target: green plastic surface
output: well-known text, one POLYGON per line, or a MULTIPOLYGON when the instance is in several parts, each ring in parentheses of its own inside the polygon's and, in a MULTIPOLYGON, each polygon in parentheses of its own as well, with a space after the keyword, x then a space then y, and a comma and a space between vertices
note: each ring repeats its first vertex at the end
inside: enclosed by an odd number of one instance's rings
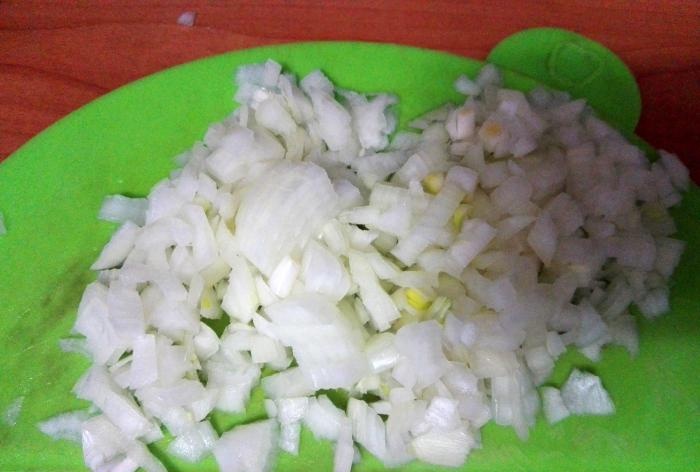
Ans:
POLYGON ((510 69, 531 77, 552 88, 566 91, 576 98, 584 98, 597 110, 601 117, 626 133, 633 133, 638 122, 641 111, 641 99, 638 87, 632 74, 625 64, 612 52, 599 43, 572 32, 553 28, 541 28, 522 31, 507 38, 498 44, 490 53, 487 60, 500 67, 510 69))
MULTIPOLYGON (((202 137, 209 123, 223 119, 234 107, 231 75, 238 65, 274 58, 299 75, 321 67, 339 86, 364 91, 392 91, 400 97, 401 123, 445 102, 460 100, 451 85, 460 72, 473 76, 483 63, 447 54, 399 46, 358 43, 305 43, 261 48, 230 53, 170 69, 117 90, 68 116, 26 144, 0 167, 0 210, 4 213, 8 232, 0 241, 0 470, 84 470, 79 446, 65 441, 53 441, 37 431, 36 422, 86 405, 69 392, 88 364, 84 358, 60 352, 57 341, 69 333, 84 285, 95 277, 88 268, 116 226, 95 219, 104 195, 118 193, 143 195, 174 166, 171 158, 202 137), (5 409, 20 396, 25 398, 16 426, 3 423, 5 409)), ((594 365, 575 352, 568 352, 558 363, 550 383, 559 386, 573 366, 584 366, 601 375, 617 406, 617 414, 610 417, 576 417, 550 427, 541 417, 528 442, 521 442, 510 429, 490 424, 483 431, 483 448, 471 454, 463 471, 700 470, 700 378, 697 365, 700 354, 699 290, 695 268, 700 266, 700 192, 694 186, 675 213, 681 238, 689 245, 672 283, 672 313, 654 322, 640 320, 641 348, 636 360, 620 348, 606 349, 601 363, 594 365)), ((544 82, 564 87, 523 66, 521 58, 533 47, 554 55, 551 33, 534 32, 516 36, 524 49, 508 40, 495 49, 491 59, 503 67, 529 74, 544 82)), ((315 441, 307 431, 303 432, 300 457, 280 453, 275 469, 283 471, 332 470, 332 445, 315 441)), ((635 125, 639 113, 638 94, 597 86, 595 105, 600 113, 623 128, 635 125), (619 99, 637 96, 629 105, 619 99)), ((215 415, 214 423, 219 432, 241 422, 263 418, 262 393, 257 390, 245 415, 215 415)), ((165 460, 169 471, 217 470, 212 458, 195 465, 165 460)), ((527 91, 536 81, 508 71, 505 85, 527 91)), ((608 83, 629 83, 606 59, 601 66, 608 83)), ((365 454, 362 462, 353 468, 358 472, 383 470, 379 462, 365 454)), ((443 470, 415 462, 401 469, 412 471, 443 470)), ((163 440, 153 448, 161 459, 168 440, 163 440)))

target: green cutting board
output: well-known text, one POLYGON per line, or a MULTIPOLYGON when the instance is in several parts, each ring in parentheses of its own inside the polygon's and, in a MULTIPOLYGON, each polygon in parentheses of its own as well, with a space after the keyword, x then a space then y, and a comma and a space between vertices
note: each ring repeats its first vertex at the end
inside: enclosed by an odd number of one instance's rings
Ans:
MULTIPOLYGON (((320 67, 339 86, 367 92, 390 91, 400 96, 401 123, 448 101, 460 100, 451 85, 459 73, 473 76, 484 63, 447 54, 401 46, 360 43, 302 43, 239 51, 183 65, 130 84, 75 112, 35 137, 0 166, 0 211, 4 212, 8 233, 0 238, 0 470, 84 470, 80 446, 64 441, 53 441, 40 433, 35 424, 56 414, 87 406, 69 392, 88 364, 84 358, 59 351, 58 340, 69 334, 83 287, 95 277, 88 269, 116 226, 95 219, 105 194, 143 195, 174 166, 172 158, 201 137, 209 124, 225 117, 233 108, 232 75, 237 66, 272 58, 300 76, 320 67), (3 413, 18 397, 25 397, 16 426, 3 423, 3 413)), ((687 250, 673 280, 671 314, 652 323, 640 319, 641 349, 635 360, 620 348, 608 348, 597 366, 571 351, 559 362, 550 383, 559 385, 574 365, 588 367, 602 377, 618 408, 612 417, 575 417, 551 426, 540 420, 527 442, 521 442, 510 429, 490 424, 483 431, 483 448, 470 455, 464 471, 527 471, 700 470, 700 374, 700 321, 696 318, 700 302, 696 269, 700 264, 700 191, 694 186, 674 213, 679 227, 678 237, 688 242, 687 250)), ((631 137, 640 113, 639 91, 629 70, 607 49, 578 35, 560 30, 538 29, 518 33, 499 44, 487 59, 505 69, 505 85, 527 91, 539 82, 587 98, 600 115, 631 137)), ((308 432, 303 432, 300 457, 280 453, 276 468, 283 471, 332 470, 332 444, 315 441, 308 432)), ((261 391, 256 391, 245 416, 216 415, 214 424, 221 432, 234 424, 264 417, 261 391)), ((164 459, 169 471, 217 470, 212 457, 194 466, 164 459)), ((366 454, 354 471, 382 470, 381 463, 366 454)), ((440 469, 415 462, 404 470, 423 471, 440 469)), ((152 448, 163 459, 167 439, 152 448)))

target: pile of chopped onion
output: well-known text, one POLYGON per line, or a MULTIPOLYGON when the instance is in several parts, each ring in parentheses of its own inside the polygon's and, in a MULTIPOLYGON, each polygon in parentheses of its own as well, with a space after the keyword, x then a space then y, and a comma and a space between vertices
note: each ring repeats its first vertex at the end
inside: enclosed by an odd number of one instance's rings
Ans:
MULTIPOLYGON (((582 100, 570 100, 566 94, 539 89, 527 94, 501 87, 498 70, 486 65, 475 80, 460 76, 454 86, 467 97, 463 105, 446 105, 410 123, 410 131, 395 133, 394 97, 383 94, 369 96, 337 89, 319 70, 298 82, 275 62, 241 68, 237 74, 239 108, 178 159, 181 167, 157 185, 146 199, 109 196, 100 215, 122 223, 93 266, 99 278, 85 289, 75 325, 94 364, 73 389, 78 397, 92 402, 97 413, 62 416, 41 426, 59 437, 81 437, 86 464, 93 470, 165 470, 145 445, 171 434, 170 454, 194 462, 212 453, 222 471, 267 471, 279 449, 297 455, 301 428, 335 443, 334 471, 350 471, 361 446, 390 467, 417 460, 436 465, 459 466, 481 443, 479 429, 489 421, 510 426, 525 439, 540 407, 538 388, 548 378, 559 355, 574 347, 595 361, 606 344, 622 344, 634 355, 638 342, 631 306, 651 318, 668 311, 668 282, 684 248, 669 212, 689 184, 688 172, 676 156, 662 151, 655 163, 594 115, 582 100), (262 385, 269 419, 237 427, 219 436, 208 419, 213 411, 243 412, 255 386, 262 385), (347 404, 335 404, 324 392, 335 388, 347 392, 347 404), (219 334, 209 324, 224 316, 226 328, 219 334)), ((571 414, 611 414, 615 407, 597 376, 576 370, 562 388, 541 388, 545 416, 553 423, 571 414)))

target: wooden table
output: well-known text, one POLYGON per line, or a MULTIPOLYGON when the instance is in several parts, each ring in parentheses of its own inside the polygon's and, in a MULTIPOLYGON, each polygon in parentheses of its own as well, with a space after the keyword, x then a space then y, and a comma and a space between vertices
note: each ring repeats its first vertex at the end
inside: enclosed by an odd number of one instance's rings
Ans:
POLYGON ((421 46, 481 59, 501 39, 521 29, 537 26, 556 26, 571 29, 606 44, 628 64, 639 81, 644 106, 638 133, 656 146, 678 153, 691 168, 696 181, 700 181, 700 161, 696 158, 700 142, 700 0, 569 1, 428 1, 412 0, 303 1, 175 2, 58 2, 14 1, 0 4, 0 161, 48 125, 84 104, 124 84, 167 67, 217 53, 265 44, 312 40, 365 40, 421 46), (197 12, 195 27, 179 26, 176 21, 183 11, 197 12))

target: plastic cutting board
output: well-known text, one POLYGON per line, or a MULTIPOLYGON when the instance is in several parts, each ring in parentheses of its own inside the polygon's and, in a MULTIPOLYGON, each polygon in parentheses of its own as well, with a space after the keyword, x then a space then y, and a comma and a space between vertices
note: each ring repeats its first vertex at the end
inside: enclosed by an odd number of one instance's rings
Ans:
MULTIPOLYGON (((232 74, 237 66, 273 58, 300 76, 320 67, 339 86, 367 92, 389 91, 399 95, 401 123, 450 100, 457 102, 461 97, 452 90, 453 81, 461 72, 473 76, 484 63, 443 53, 392 45, 341 42, 292 44, 237 51, 176 67, 127 85, 74 112, 30 141, 0 166, 0 210, 4 213, 8 234, 0 238, 0 470, 84 470, 80 446, 64 441, 53 441, 39 433, 35 423, 62 412, 84 407, 69 391, 88 364, 85 359, 60 352, 57 341, 69 333, 84 286, 95 277, 88 268, 116 226, 95 219, 105 194, 143 195, 173 167, 171 158, 202 137, 209 123, 222 119, 233 109, 232 74), (5 410, 19 397, 25 398, 16 426, 5 424, 5 410)), ((586 367, 601 376, 617 406, 617 414, 609 417, 575 417, 550 427, 541 417, 528 442, 521 442, 510 429, 490 424, 483 431, 483 448, 472 453, 462 471, 659 471, 700 470, 700 360, 699 279, 695 271, 700 265, 700 193, 694 185, 675 212, 679 237, 687 242, 687 250, 673 280, 670 315, 651 323, 640 319, 640 354, 633 360, 623 348, 606 348, 601 362, 594 365, 572 351, 561 358, 549 383, 559 386, 573 366, 586 367)), ((641 110, 638 88, 627 67, 605 47, 572 33, 550 28, 524 31, 502 41, 487 58, 505 70, 505 84, 525 91, 540 83, 587 98, 600 115, 631 137, 641 110)), ((275 469, 282 471, 332 470, 332 444, 315 441, 307 430, 303 433, 300 457, 280 453, 275 469)), ((235 424, 264 417, 261 392, 256 390, 245 415, 215 415, 214 424, 220 432, 235 424)), ((169 471, 217 470, 212 457, 197 465, 164 460, 169 471)), ((354 472, 384 470, 377 460, 366 454, 354 472)), ((433 466, 413 462, 402 469, 412 471, 441 470, 433 466)), ((155 453, 163 459, 167 439, 154 446, 155 453)))

